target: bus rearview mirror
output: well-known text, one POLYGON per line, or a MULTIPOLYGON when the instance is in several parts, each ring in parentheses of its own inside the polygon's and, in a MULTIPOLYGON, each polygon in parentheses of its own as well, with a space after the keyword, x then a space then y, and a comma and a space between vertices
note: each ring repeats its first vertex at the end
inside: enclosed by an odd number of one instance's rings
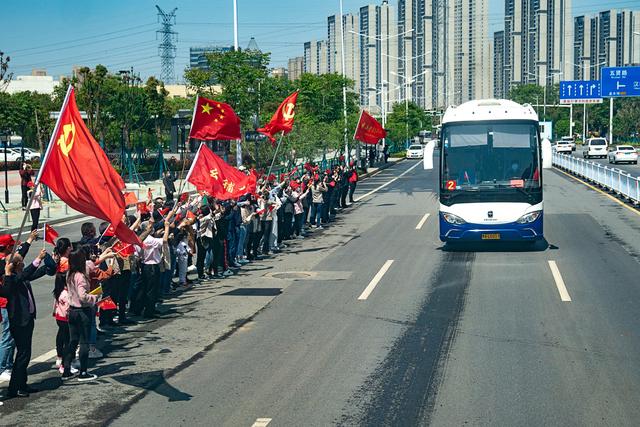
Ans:
POLYGON ((543 139, 541 144, 542 158, 542 165, 543 169, 548 169, 552 168, 552 150, 551 143, 547 138, 543 139))
POLYGON ((423 164, 424 170, 432 170, 434 162, 433 156, 436 143, 436 140, 431 140, 425 145, 423 153, 423 164))

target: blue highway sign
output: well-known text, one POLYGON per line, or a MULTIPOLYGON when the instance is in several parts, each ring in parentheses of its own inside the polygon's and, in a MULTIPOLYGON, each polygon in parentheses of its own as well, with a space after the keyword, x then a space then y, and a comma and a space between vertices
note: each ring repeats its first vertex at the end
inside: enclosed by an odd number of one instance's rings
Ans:
POLYGON ((593 81, 560 81, 560 95, 559 99, 561 104, 583 104, 600 103, 602 102, 600 81, 595 80, 593 81))
POLYGON ((640 97, 640 67, 612 67, 602 68, 601 73, 601 77, 602 97, 640 97))

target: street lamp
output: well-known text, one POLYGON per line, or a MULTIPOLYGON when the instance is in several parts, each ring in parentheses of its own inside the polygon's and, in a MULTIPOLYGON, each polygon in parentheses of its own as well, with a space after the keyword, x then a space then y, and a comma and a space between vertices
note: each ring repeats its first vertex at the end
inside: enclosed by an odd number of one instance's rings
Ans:
MULTIPOLYGON (((551 79, 555 76, 559 76, 563 74, 563 72, 553 72, 549 74, 549 75, 545 77, 545 81, 543 95, 543 121, 546 121, 546 97, 547 87, 549 79, 551 79)), ((527 74, 536 78, 538 78, 538 75, 533 73, 528 72, 527 74)))
POLYGON ((409 86, 415 82, 419 77, 432 70, 426 70, 421 73, 417 75, 413 76, 412 80, 407 80, 406 76, 391 72, 393 74, 404 79, 405 83, 402 84, 405 86, 405 113, 406 127, 405 125, 406 131, 406 137, 405 141, 408 141, 408 105, 409 99, 406 92, 409 86))

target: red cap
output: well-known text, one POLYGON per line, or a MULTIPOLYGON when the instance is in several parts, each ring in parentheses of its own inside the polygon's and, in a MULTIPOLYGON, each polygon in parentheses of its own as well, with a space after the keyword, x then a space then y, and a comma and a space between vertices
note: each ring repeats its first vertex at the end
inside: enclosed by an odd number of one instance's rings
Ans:
POLYGON ((11 247, 15 244, 15 240, 13 238, 10 234, 2 234, 4 235, 0 235, 0 247, 11 247))

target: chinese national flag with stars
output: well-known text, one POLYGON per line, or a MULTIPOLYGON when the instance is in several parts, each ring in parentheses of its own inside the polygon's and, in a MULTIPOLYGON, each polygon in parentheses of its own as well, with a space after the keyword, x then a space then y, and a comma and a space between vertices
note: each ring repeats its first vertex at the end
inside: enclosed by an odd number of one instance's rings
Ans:
POLYGON ((379 140, 386 137, 386 131, 378 121, 372 116, 363 110, 355 133, 354 139, 358 140, 366 144, 377 144, 379 140))
POLYGON ((234 199, 248 193, 252 193, 256 191, 256 176, 252 173, 248 175, 229 165, 203 143, 199 149, 188 173, 186 180, 195 186, 199 191, 203 191, 219 200, 225 200, 234 199))
POLYGON ((82 119, 76 103, 74 89, 70 87, 62 109, 53 135, 41 166, 37 182, 45 184, 63 201, 76 211, 116 224, 115 235, 123 241, 141 246, 142 244, 134 232, 127 227, 122 221, 125 208, 125 201, 121 190, 125 188, 124 182, 112 166, 107 156, 90 133, 82 119))
POLYGON ((234 140, 241 139, 240 120, 231 107, 227 104, 202 97, 196 98, 196 104, 191 128, 189 138, 204 140, 234 140))
POLYGON ((272 117, 269 123, 268 123, 262 128, 257 129, 257 131, 267 136, 273 145, 277 139, 273 136, 280 132, 284 134, 291 132, 294 123, 295 109, 299 92, 297 91, 285 98, 285 99, 280 105, 272 117))

